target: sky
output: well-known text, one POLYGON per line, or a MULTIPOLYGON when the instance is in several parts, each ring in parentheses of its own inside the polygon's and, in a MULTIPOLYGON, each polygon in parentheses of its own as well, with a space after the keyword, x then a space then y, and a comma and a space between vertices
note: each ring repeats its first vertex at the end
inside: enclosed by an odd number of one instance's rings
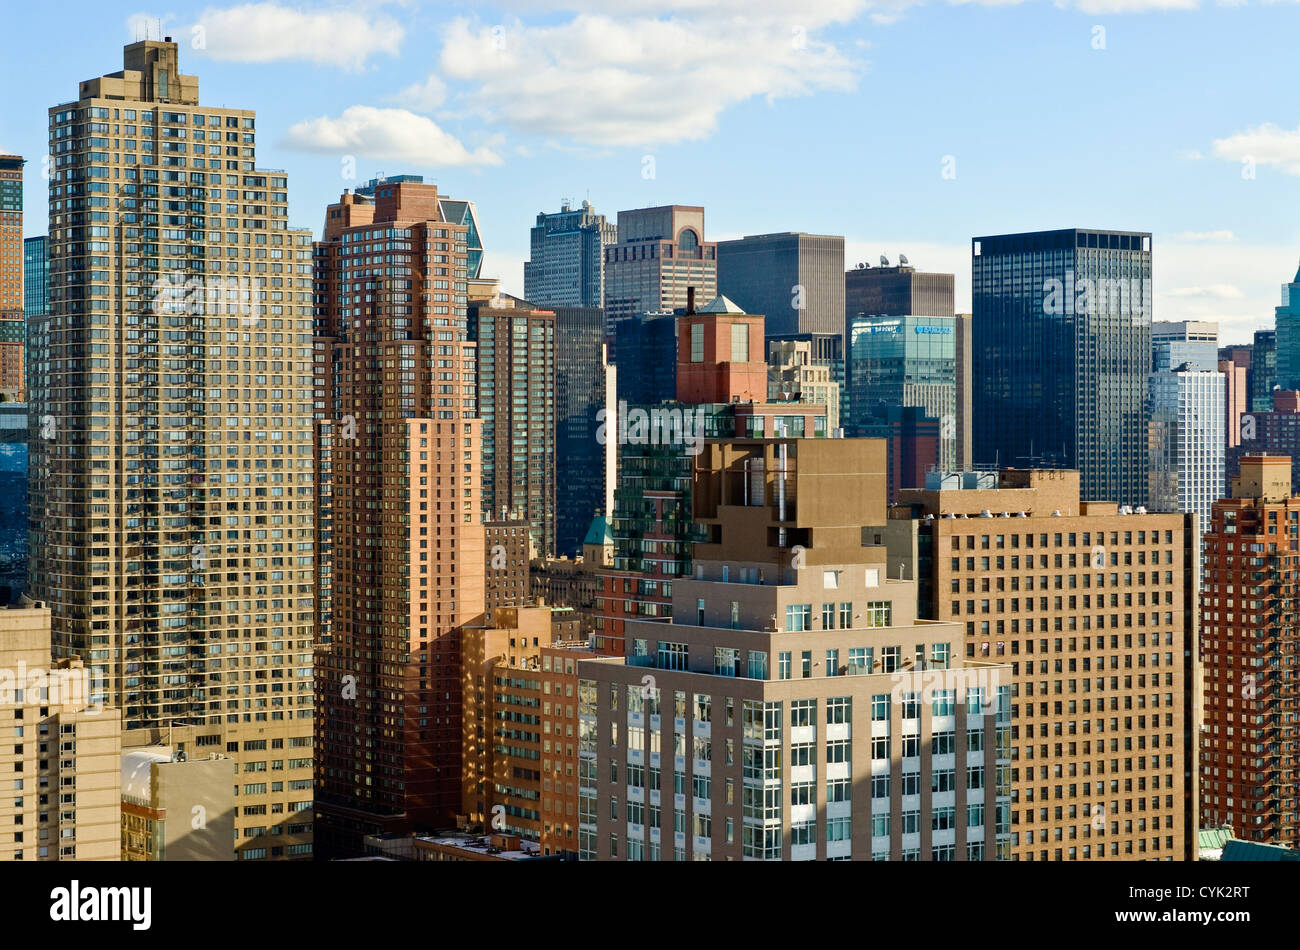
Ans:
POLYGON ((348 2, 172 3, 158 7, 77 1, 7 6, 8 46, 0 70, 7 94, 0 116, 0 151, 28 157, 25 228, 29 236, 45 232, 47 109, 76 97, 79 81, 120 70, 123 44, 170 34, 180 45, 181 71, 199 77, 200 103, 257 110, 258 166, 289 171, 291 224, 320 232, 326 204, 375 175, 422 174, 446 195, 475 201, 486 249, 483 273, 518 295, 535 214, 585 199, 612 219, 620 209, 673 203, 705 206, 707 241, 782 230, 845 235, 848 265, 903 253, 916 268, 956 273, 958 309, 969 310, 971 237, 1069 226, 1153 232, 1154 320, 1217 319, 1222 344, 1249 342, 1255 329, 1271 328, 1281 288, 1300 264, 1300 113, 1294 40, 1300 20, 1297 0, 962 0, 658 0, 649 4, 586 0, 507 0, 501 3, 348 2))

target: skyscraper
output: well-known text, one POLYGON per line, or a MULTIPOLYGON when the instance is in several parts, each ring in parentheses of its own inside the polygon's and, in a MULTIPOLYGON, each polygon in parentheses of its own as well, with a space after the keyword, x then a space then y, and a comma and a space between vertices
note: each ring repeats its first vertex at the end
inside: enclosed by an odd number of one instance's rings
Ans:
POLYGON ((469 288, 468 337, 478 345, 478 412, 482 422, 482 502, 486 520, 523 520, 529 522, 539 557, 556 555, 556 364, 555 313, 499 291, 495 281, 476 281, 469 288))
POLYGON ((1269 412, 1273 409, 1272 393, 1277 383, 1277 336, 1275 330, 1258 330, 1254 333, 1250 370, 1250 412, 1269 412))
POLYGON ((972 240, 974 457, 977 465, 1079 468, 1084 499, 1142 505, 1147 493, 1147 383, 1151 366, 1151 235, 1145 233, 1067 229, 976 238, 972 240))
POLYGON ((1200 642, 1204 668, 1204 728, 1201 746, 1200 778, 1202 786, 1200 820, 1203 826, 1229 825, 1241 839, 1300 847, 1300 825, 1295 806, 1295 782, 1300 763, 1300 706, 1293 664, 1300 638, 1293 601, 1300 576, 1297 566, 1300 531, 1300 499, 1292 494, 1292 459, 1280 456, 1252 455, 1242 459, 1230 496, 1214 504, 1211 529, 1205 533, 1205 596, 1202 601, 1200 642))
POLYGON ((545 307, 598 308, 604 307, 604 249, 617 242, 617 227, 595 212, 590 203, 584 199, 580 209, 574 210, 566 200, 559 213, 538 212, 535 226, 530 231, 530 259, 524 263, 525 299, 545 307))
POLYGON ((105 670, 104 702, 122 709, 124 729, 170 730, 178 747, 197 754, 207 747, 230 750, 244 773, 275 762, 275 782, 251 774, 241 788, 237 854, 243 860, 310 855, 312 844, 313 501, 311 375, 311 235, 288 227, 287 177, 255 167, 256 119, 251 110, 200 105, 197 78, 179 72, 177 44, 166 38, 127 45, 122 71, 78 83, 78 99, 50 108, 50 314, 37 319, 32 420, 32 594, 51 608, 53 652, 105 670))
POLYGON ((1275 310, 1276 354, 1276 383, 1283 389, 1300 389, 1300 268, 1293 279, 1281 286, 1281 304, 1275 310))
POLYGON ((1229 441, 1226 416, 1227 376, 1218 370, 1218 323, 1201 321, 1153 322, 1152 327, 1152 372, 1149 383, 1149 485, 1147 503, 1154 511, 1188 511, 1196 513, 1202 532, 1208 528, 1212 504, 1222 495, 1224 484, 1224 455, 1229 441))
POLYGON ((1222 495, 1227 439, 1225 429, 1225 375, 1217 370, 1196 370, 1185 363, 1172 371, 1152 373, 1150 380, 1149 396, 1151 407, 1150 432, 1149 507, 1155 511, 1179 511, 1196 513, 1202 532, 1208 528, 1213 504, 1222 495))
POLYGON ((787 232, 751 236, 717 243, 717 292, 733 300, 748 313, 765 315, 765 334, 770 337, 804 333, 841 333, 843 324, 844 298, 844 238, 839 236, 787 232))
POLYGON ((951 274, 919 272, 909 264, 871 266, 863 261, 845 273, 845 316, 844 325, 846 337, 849 325, 858 315, 877 316, 923 316, 952 317, 955 313, 955 276, 951 274))
POLYGON ((1219 358, 1218 337, 1218 323, 1210 321, 1157 321, 1152 323, 1152 372, 1163 372, 1173 370, 1184 364, 1194 371, 1212 371, 1216 369, 1219 358))
MULTIPOLYGON (((617 243, 606 247, 604 256, 605 302, 607 335, 613 336, 613 327, 620 321, 640 313, 673 310, 687 306, 687 288, 694 288, 697 299, 710 300, 717 294, 716 243, 705 242, 704 207, 674 205, 624 211, 618 213, 617 243)), ((622 361, 616 352, 616 362, 622 361)))
MULTIPOLYGON (((958 366, 957 361, 958 322, 954 316, 858 316, 850 322, 850 346, 848 356, 849 417, 845 430, 856 436, 891 438, 890 428, 902 420, 901 410, 912 408, 922 409, 934 422, 937 454, 928 461, 947 471, 957 467, 958 366)), ((891 499, 899 487, 922 487, 918 484, 901 485, 890 482, 891 499)))
POLYGON ((25 239, 23 243, 23 311, 28 316, 39 316, 48 313, 49 300, 47 236, 38 236, 25 239))
POLYGON ((616 478, 615 444, 607 440, 603 445, 598 439, 600 409, 606 409, 606 418, 613 417, 617 398, 617 369, 609 363, 603 336, 603 311, 597 307, 554 307, 555 319, 556 490, 556 546, 560 556, 580 555, 584 538, 595 515, 609 516, 612 512, 614 482, 616 478))
POLYGON ((0 392, 12 401, 25 402, 25 352, 23 229, 23 167, 26 161, 20 156, 0 155, 0 392))
POLYGON ((486 564, 480 478, 481 424, 476 417, 475 345, 466 339, 467 225, 446 220, 436 186, 401 179, 380 184, 372 196, 345 194, 327 209, 322 240, 316 250, 318 333, 326 397, 319 459, 329 462, 332 531, 333 597, 332 642, 319 652, 316 810, 319 850, 325 856, 360 855, 364 835, 448 826, 461 804, 461 626, 483 613, 486 564))
POLYGON ((904 491, 883 532, 890 551, 890 574, 918 578, 923 618, 964 623, 966 656, 1011 663, 1013 680, 1010 731, 1012 860, 1194 860, 1196 835, 1196 730, 1193 715, 1199 680, 1195 654, 1198 546, 1193 515, 1126 512, 1114 503, 1080 501, 1078 472, 1054 470, 933 474, 926 490, 904 491))

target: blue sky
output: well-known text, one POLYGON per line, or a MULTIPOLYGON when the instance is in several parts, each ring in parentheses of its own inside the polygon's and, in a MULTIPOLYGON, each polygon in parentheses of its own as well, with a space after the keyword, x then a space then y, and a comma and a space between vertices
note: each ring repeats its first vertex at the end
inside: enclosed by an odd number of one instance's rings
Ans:
POLYGON ((13 44, 0 68, 11 96, 0 115, 0 149, 28 156, 27 232, 44 233, 46 200, 40 166, 48 106, 74 98, 79 80, 121 69, 121 46, 152 22, 180 42, 182 72, 199 75, 201 102, 257 109, 259 165, 289 170, 292 222, 319 231, 326 202, 377 173, 421 172, 447 194, 476 201, 488 252, 484 271, 518 293, 535 213, 588 197, 600 212, 663 203, 703 204, 710 240, 785 229, 844 234, 851 263, 905 252, 916 267, 956 272, 960 306, 969 306, 969 237, 1006 231, 1075 226, 1149 230, 1155 233, 1155 319, 1219 319, 1222 343, 1245 342, 1255 328, 1271 327, 1280 284, 1293 277, 1300 255, 1300 128, 1294 49, 1300 6, 1292 1, 1219 5, 1203 0, 1026 0, 1020 3, 912 3, 907 0, 664 0, 648 5, 572 0, 512 0, 499 4, 363 3, 172 4, 155 8, 89 1, 10 7, 13 44))

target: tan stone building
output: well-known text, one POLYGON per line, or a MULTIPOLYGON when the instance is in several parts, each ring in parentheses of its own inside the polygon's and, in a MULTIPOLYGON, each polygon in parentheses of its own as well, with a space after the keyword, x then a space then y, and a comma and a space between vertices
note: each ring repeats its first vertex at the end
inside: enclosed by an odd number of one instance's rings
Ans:
POLYGON ((826 407, 826 427, 831 433, 840 427, 840 385, 832 379, 830 366, 813 362, 813 341, 770 341, 768 357, 768 400, 772 402, 785 401, 797 401, 826 407))
POLYGON ((878 440, 711 440, 696 462, 692 511, 709 539, 695 546, 692 574, 673 583, 673 623, 627 620, 627 658, 603 658, 579 663, 579 847, 582 860, 991 860, 1009 852, 1010 696, 1005 662, 964 658, 960 625, 916 619, 916 583, 886 577, 884 544, 868 542, 863 531, 885 515, 885 444, 878 440))
POLYGON ((95 681, 96 672, 75 660, 51 661, 50 609, 27 600, 24 606, 0 610, 0 727, 5 737, 0 749, 0 770, 12 784, 0 801, 0 861, 114 861, 119 859, 121 711, 93 700, 102 688, 95 681))
POLYGON ((43 422, 31 446, 32 592, 51 606, 54 653, 105 668, 104 702, 121 708, 125 729, 191 728, 195 747, 232 753, 240 767, 240 858, 309 857, 311 834, 252 836, 273 808, 288 814, 311 799, 313 589, 312 257, 310 232, 289 229, 286 175, 256 167, 256 117, 252 110, 202 105, 196 77, 180 73, 176 42, 148 40, 126 46, 122 70, 78 83, 75 99, 50 108, 50 313, 36 321, 31 418, 43 422), (269 750, 278 743, 298 764, 275 776, 243 774, 267 768, 269 750))
MULTIPOLYGON (((156 861, 235 860, 236 762, 232 757, 214 751, 202 758, 190 758, 188 753, 169 745, 142 745, 124 749, 122 757, 122 861, 156 861)), ((146 739, 138 729, 129 734, 130 739, 146 739)))
POLYGON ((890 546, 890 574, 919 578, 923 615, 963 625, 965 657, 1010 665, 1013 682, 1011 705, 1012 768, 1011 853, 1013 860, 1194 860, 1196 836, 1196 702, 1199 679, 1196 657, 1196 563, 1199 544, 1195 524, 1182 514, 1155 514, 1106 502, 1080 502, 1077 471, 1008 471, 933 475, 928 489, 904 490, 880 533, 890 546))

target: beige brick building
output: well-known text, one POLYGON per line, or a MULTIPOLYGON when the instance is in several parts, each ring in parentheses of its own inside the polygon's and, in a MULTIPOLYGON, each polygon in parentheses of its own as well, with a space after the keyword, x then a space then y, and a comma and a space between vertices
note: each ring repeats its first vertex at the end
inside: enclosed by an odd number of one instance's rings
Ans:
POLYGON ((0 801, 0 861, 119 860, 121 711, 90 700, 97 691, 93 672, 78 661, 51 661, 50 609, 26 600, 27 606, 0 610, 0 769, 9 785, 0 801))
POLYGON ((1013 860, 1194 860, 1196 835, 1196 706, 1199 678, 1196 660, 1196 527, 1184 514, 1159 514, 1119 507, 1113 502, 1080 502, 1078 471, 1006 471, 932 476, 932 488, 903 491, 882 534, 890 546, 890 574, 920 578, 922 614, 963 625, 966 658, 1010 664, 1013 682, 1011 705, 1011 852, 1013 860))
POLYGON ((288 227, 287 176, 255 166, 255 112, 200 104, 197 78, 180 73, 177 43, 148 40, 126 46, 122 70, 78 83, 74 100, 50 108, 50 313, 34 322, 31 488, 33 594, 50 604, 54 655, 80 658, 106 672, 102 701, 121 708, 125 728, 187 730, 193 752, 229 752, 238 764, 237 854, 243 859, 311 856, 309 812, 312 802, 313 471, 311 234, 288 227))

